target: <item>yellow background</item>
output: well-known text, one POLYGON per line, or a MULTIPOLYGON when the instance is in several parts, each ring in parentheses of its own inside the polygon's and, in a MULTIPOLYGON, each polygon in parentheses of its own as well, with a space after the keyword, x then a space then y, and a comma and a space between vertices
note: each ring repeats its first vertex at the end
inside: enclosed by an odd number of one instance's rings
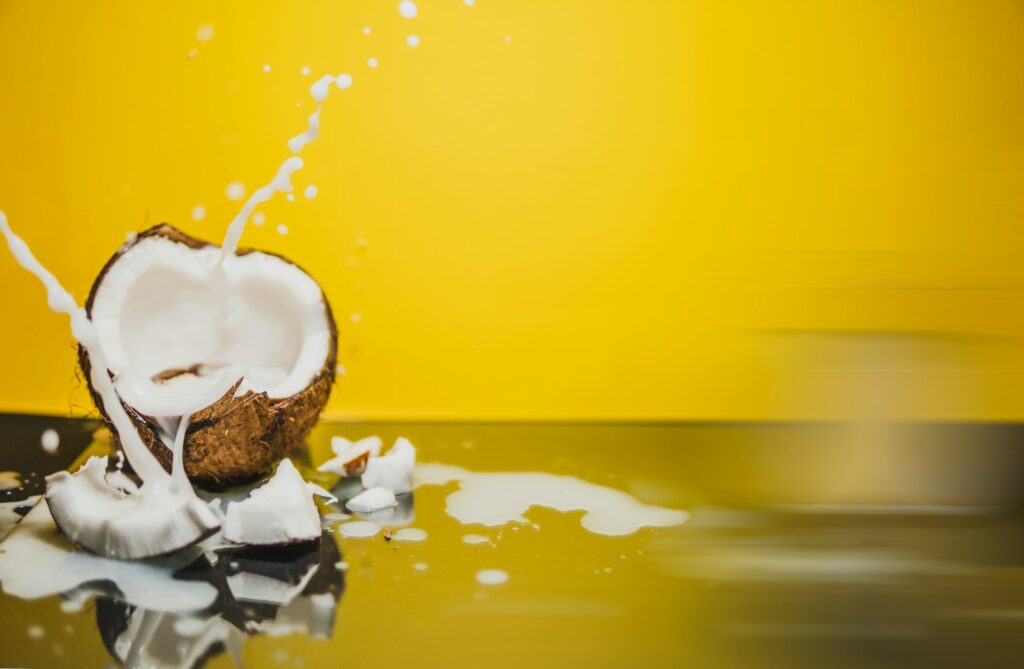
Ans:
MULTIPOLYGON (((343 376, 330 406, 333 417, 569 419, 757 419, 859 417, 963 419, 1024 418, 1024 298, 1024 2, 944 2, 928 0, 730 2, 542 0, 422 0, 416 20, 403 20, 391 0, 303 2, 49 3, 7 0, 0 4, 0 207, 40 257, 79 297, 126 233, 165 220, 216 241, 239 204, 225 198, 225 186, 238 179, 251 189, 268 181, 312 110, 308 87, 320 73, 352 73, 352 90, 333 91, 322 113, 322 138, 306 149, 296 185, 317 185, 318 197, 266 205, 267 225, 249 229, 242 243, 281 251, 307 268, 324 286, 341 324, 343 376), (215 27, 213 40, 198 43, 195 30, 206 23, 215 27), (189 215, 201 203, 209 213, 201 223, 189 215), (412 32, 423 41, 415 50, 403 41, 412 32)), ((86 394, 74 384, 74 359, 65 318, 47 313, 40 287, 1 253, 0 409, 57 413, 87 410, 86 394)))

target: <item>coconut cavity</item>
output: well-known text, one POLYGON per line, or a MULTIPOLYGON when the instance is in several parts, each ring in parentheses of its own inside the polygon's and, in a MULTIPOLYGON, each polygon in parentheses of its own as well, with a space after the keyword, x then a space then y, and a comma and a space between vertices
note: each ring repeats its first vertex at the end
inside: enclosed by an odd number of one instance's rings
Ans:
MULTIPOLYGON (((172 463, 171 445, 182 415, 191 421, 184 437, 182 463, 189 480, 213 488, 245 481, 265 473, 303 442, 328 398, 333 381, 337 346, 336 328, 327 302, 317 283, 299 267, 274 254, 246 250, 224 257, 221 248, 191 237, 166 224, 146 230, 119 250, 100 272, 85 307, 94 323, 120 398, 132 411, 136 430, 166 470, 172 463)), ((90 352, 83 348, 79 354, 83 370, 91 369, 90 352)))

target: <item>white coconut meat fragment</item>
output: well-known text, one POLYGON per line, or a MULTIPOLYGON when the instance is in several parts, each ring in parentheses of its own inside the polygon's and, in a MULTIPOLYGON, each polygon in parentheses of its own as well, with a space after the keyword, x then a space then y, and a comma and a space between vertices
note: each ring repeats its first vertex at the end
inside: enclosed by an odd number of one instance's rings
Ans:
POLYGON ((331 446, 335 456, 318 467, 318 471, 343 476, 351 476, 362 473, 365 469, 368 458, 379 456, 383 442, 378 436, 371 436, 353 442, 342 437, 332 437, 331 446))
POLYGON ((389 451, 382 456, 369 458, 364 472, 361 479, 363 486, 368 489, 378 487, 385 488, 395 493, 410 492, 413 488, 413 474, 415 467, 416 449, 405 437, 399 437, 389 451))
POLYGON ((321 493, 321 487, 308 485, 290 460, 286 458, 279 463, 276 473, 266 483, 252 491, 248 498, 242 501, 228 503, 223 528, 224 539, 231 542, 254 545, 270 545, 313 540, 321 536, 321 523, 312 495, 321 493))
POLYGON ((350 500, 346 503, 346 507, 351 511, 355 513, 362 514, 370 513, 384 509, 397 506, 398 502, 393 491, 382 487, 375 487, 366 490, 350 500))
POLYGON ((90 313, 122 399, 141 413, 151 416, 185 416, 216 401, 241 378, 236 397, 248 391, 265 392, 271 398, 290 398, 305 389, 322 369, 330 353, 332 333, 320 286, 299 267, 275 255, 254 252, 222 258, 222 249, 211 244, 197 248, 159 233, 138 239, 111 262, 97 283, 90 313))
POLYGON ((48 476, 46 498, 55 522, 71 540, 100 554, 121 559, 133 559, 166 554, 192 544, 217 530, 220 522, 207 505, 194 495, 191 487, 169 480, 138 488, 122 472, 107 473, 107 458, 93 456, 73 475, 64 471, 48 476))

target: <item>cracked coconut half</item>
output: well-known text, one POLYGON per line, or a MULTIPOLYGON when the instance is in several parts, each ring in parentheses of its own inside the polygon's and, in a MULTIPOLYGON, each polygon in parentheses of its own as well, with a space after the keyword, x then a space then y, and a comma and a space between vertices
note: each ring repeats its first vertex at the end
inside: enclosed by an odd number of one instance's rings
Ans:
MULTIPOLYGON (((108 260, 95 282, 84 308, 95 328, 120 400, 147 448, 169 472, 175 436, 182 421, 187 421, 181 453, 184 470, 191 482, 213 488, 244 482, 271 471, 275 464, 298 447, 315 424, 330 392, 336 367, 337 331, 329 305, 318 284, 302 268, 275 254, 244 249, 223 259, 220 247, 195 239, 168 225, 160 225, 139 234, 108 260)), ((79 347, 79 357, 95 402, 120 442, 120 436, 90 376, 92 360, 86 347, 79 347)))

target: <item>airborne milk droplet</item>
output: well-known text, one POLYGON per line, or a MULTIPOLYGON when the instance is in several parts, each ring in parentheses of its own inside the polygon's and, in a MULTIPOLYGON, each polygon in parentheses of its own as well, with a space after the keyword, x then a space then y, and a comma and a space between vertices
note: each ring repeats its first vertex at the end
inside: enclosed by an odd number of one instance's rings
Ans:
POLYGON ((304 196, 308 199, 313 199, 317 195, 318 191, 317 187, 314 185, 308 185, 304 191, 304 196))
POLYGON ((252 220, 254 225, 259 226, 264 224, 266 219, 264 212, 258 212, 253 215, 252 220))
POLYGON ((213 38, 215 31, 214 26, 207 24, 201 26, 197 29, 195 39, 200 42, 206 42, 213 38))
POLYGON ((372 68, 376 68, 379 64, 377 59, 375 58, 370 58, 368 61, 368 66, 372 68))
POLYGON ((236 181, 228 184, 225 191, 228 199, 234 201, 239 200, 244 196, 246 191, 245 186, 240 182, 236 181))
POLYGON ((407 44, 411 47, 417 47, 420 43, 420 38, 416 35, 409 35, 406 39, 407 44))
POLYGON ((206 215, 206 208, 202 205, 196 205, 192 210, 191 215, 194 221, 200 221, 204 219, 206 215))
POLYGON ((45 452, 52 454, 58 450, 60 442, 60 438, 58 432, 53 429, 46 429, 41 436, 41 446, 45 452))
POLYGON ((489 539, 487 536, 479 534, 468 534, 463 536, 462 541, 467 544, 473 545, 484 544, 489 543, 489 539))
POLYGON ((288 234, 288 229, 286 225, 284 224, 279 224, 277 227, 277 231, 279 235, 284 235, 288 234))
POLYGON ((344 90, 350 88, 353 82, 351 75, 347 74, 340 74, 336 79, 335 83, 338 88, 344 90))
POLYGON ((418 8, 416 4, 410 0, 403 0, 399 4, 399 12, 401 16, 407 19, 412 19, 416 17, 418 13, 418 8))
POLYGON ((311 70, 308 66, 303 66, 300 71, 301 75, 303 76, 307 76, 309 75, 311 70))

